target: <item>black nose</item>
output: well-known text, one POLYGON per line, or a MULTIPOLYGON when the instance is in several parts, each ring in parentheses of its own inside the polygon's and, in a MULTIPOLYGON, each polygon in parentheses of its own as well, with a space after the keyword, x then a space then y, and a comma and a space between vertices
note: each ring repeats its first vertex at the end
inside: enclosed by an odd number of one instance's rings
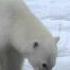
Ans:
POLYGON ((47 64, 45 63, 43 63, 42 66, 43 68, 47 68, 47 64))

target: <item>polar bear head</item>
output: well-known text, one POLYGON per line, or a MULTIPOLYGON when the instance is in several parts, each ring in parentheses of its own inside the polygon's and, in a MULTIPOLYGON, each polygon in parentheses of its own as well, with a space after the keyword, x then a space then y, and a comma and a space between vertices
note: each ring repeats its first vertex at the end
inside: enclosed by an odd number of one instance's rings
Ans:
MULTIPOLYGON (((29 59, 30 62, 35 69, 36 70, 51 70, 52 68, 55 64, 57 53, 57 44, 56 46, 58 39, 59 38, 56 38, 52 37, 52 35, 47 31, 49 30, 43 29, 41 29, 45 27, 42 26, 41 28, 39 24, 38 28, 36 24, 36 28, 34 24, 33 25, 31 24, 32 25, 28 24, 30 25, 26 24, 21 24, 23 25, 19 24, 16 24, 13 29, 14 29, 12 34, 11 35, 11 42, 19 52, 23 54, 24 57, 29 59)), ((33 20, 35 20, 34 18, 33 20)))
POLYGON ((40 39, 36 41, 34 41, 32 47, 33 47, 33 51, 31 51, 31 54, 30 52, 28 56, 27 56, 30 62, 34 68, 36 70, 52 70, 53 66, 54 67, 56 59, 57 54, 57 50, 56 43, 58 38, 57 38, 52 41, 51 39, 50 42, 48 38, 48 42, 43 39, 41 41, 40 39))

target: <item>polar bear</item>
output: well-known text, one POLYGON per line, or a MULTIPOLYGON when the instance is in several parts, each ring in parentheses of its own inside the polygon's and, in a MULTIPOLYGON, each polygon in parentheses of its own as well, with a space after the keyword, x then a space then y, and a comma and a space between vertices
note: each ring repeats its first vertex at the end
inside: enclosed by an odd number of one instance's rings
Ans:
POLYGON ((58 38, 54 38, 50 33, 43 25, 30 11, 26 5, 22 0, 0 0, 0 26, 1 24, 0 29, 1 27, 0 36, 0 48, 1 54, 0 58, 3 58, 1 59, 0 60, 1 61, 3 62, 0 62, 1 68, 0 66, 1 70, 21 70, 22 62, 24 58, 28 58, 30 62, 34 68, 34 70, 51 70, 52 68, 55 64, 57 53, 57 49, 56 44, 58 40, 58 38))

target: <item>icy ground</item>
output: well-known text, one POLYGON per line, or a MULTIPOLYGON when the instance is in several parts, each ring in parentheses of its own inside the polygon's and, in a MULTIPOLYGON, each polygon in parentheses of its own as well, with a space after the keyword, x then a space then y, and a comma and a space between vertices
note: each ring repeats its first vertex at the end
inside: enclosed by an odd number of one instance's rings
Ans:
MULTIPOLYGON (((43 23, 49 30, 51 32, 53 36, 59 36, 60 38, 60 40, 58 44, 57 43, 58 47, 58 55, 56 65, 54 69, 52 70, 70 70, 70 0, 25 0, 26 3, 34 15, 36 15, 40 21, 44 22, 43 23)), ((24 65, 24 70, 34 70, 31 68, 33 67, 29 65, 27 59, 25 65, 24 63, 25 67, 24 65)))

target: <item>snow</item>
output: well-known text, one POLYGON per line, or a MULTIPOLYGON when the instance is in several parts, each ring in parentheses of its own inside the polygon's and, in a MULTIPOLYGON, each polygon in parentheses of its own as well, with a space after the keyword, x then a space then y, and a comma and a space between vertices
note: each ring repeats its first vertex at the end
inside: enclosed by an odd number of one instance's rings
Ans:
POLYGON ((23 63, 22 70, 34 70, 32 66, 27 58, 26 57, 24 61, 26 62, 23 63))
MULTIPOLYGON (((58 55, 56 65, 54 69, 52 70, 70 70, 70 0, 25 0, 25 2, 28 6, 33 14, 42 22, 43 22, 43 23, 49 30, 53 36, 59 36, 60 38, 60 40, 57 45, 58 45, 58 55)), ((29 62, 24 62, 26 63, 24 68, 26 68, 23 70, 32 70, 32 66, 28 66, 30 65, 29 62)))
POLYGON ((68 57, 58 57, 57 60, 56 65, 53 70, 70 70, 70 56, 66 56, 68 57))
POLYGON ((63 20, 70 20, 70 0, 24 0, 27 1, 27 3, 30 5, 31 9, 33 9, 33 11, 38 12, 38 14, 41 14, 42 13, 42 16, 46 17, 51 19, 55 19, 56 20, 56 19, 62 20, 63 19, 63 20), (41 12, 42 9, 42 12, 41 12), (34 9, 33 8, 34 8, 34 9))

